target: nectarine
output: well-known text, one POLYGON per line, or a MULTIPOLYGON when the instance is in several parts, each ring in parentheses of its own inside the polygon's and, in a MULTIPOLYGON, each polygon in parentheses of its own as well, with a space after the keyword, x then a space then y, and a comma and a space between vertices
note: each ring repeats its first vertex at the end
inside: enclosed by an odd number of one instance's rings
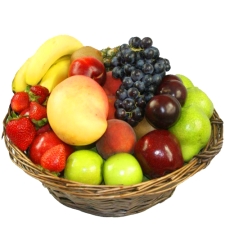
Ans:
POLYGON ((116 119, 109 119, 107 122, 107 128, 105 132, 102 136, 96 143, 96 147, 99 154, 105 159, 117 153, 133 153, 134 148, 136 141, 136 136, 132 127, 126 122, 122 120, 116 119))
POLYGON ((107 127, 108 105, 109 107, 107 96, 102 87, 94 80, 86 76, 80 75, 75 76, 71 76, 64 80, 54 88, 49 97, 47 105, 47 116, 50 124, 53 130, 60 139, 65 142, 72 145, 87 145, 92 143, 99 139, 103 135, 107 127))
POLYGON ((112 119, 116 118, 115 117, 116 108, 115 108, 114 104, 116 100, 116 97, 113 95, 108 95, 109 109, 107 120, 112 119))
POLYGON ((105 82, 103 86, 103 88, 105 91, 107 95, 116 95, 116 92, 119 88, 122 82, 119 78, 117 79, 112 76, 112 71, 108 71, 106 74, 106 78, 105 82))

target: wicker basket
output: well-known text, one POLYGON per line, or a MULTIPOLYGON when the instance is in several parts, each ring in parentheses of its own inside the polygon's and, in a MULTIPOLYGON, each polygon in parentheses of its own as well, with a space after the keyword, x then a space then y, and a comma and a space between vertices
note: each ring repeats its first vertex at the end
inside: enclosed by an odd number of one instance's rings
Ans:
POLYGON ((88 185, 71 181, 61 178, 41 169, 36 165, 32 163, 25 153, 21 151, 10 142, 5 133, 5 125, 8 114, 6 116, 3 122, 3 135, 6 147, 7 147, 11 160, 26 173, 32 177, 40 181, 49 191, 54 198, 64 205, 90 214, 106 217, 120 217, 142 212, 159 203, 164 201, 170 197, 173 193, 178 184, 179 184, 207 166, 215 156, 221 150, 223 141, 223 122, 215 110, 211 119, 212 132, 211 137, 206 147, 195 157, 181 168, 163 177, 143 182, 142 183, 130 186, 88 185))

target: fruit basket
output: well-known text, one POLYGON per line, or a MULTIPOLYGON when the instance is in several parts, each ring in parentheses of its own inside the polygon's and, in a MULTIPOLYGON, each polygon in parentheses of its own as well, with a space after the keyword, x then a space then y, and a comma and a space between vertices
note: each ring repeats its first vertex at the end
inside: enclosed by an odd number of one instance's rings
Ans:
POLYGON ((119 217, 139 213, 169 198, 179 184, 206 167, 221 149, 223 141, 223 122, 216 111, 212 102, 207 95, 183 75, 169 75, 165 73, 170 70, 170 63, 168 59, 161 57, 158 48, 152 46, 152 39, 148 37, 142 38, 132 37, 127 44, 101 50, 88 46, 84 46, 76 38, 66 35, 58 35, 44 42, 38 49, 18 70, 12 82, 13 97, 3 123, 3 137, 12 162, 27 174, 40 182, 58 202, 68 207, 101 217, 119 217))
POLYGON ((6 135, 5 130, 6 121, 10 111, 7 114, 3 122, 3 137, 11 159, 15 165, 22 169, 25 173, 41 182, 45 188, 47 188, 49 192, 57 201, 66 206, 87 213, 104 217, 118 217, 130 215, 142 212, 157 204, 162 202, 169 198, 173 193, 178 185, 209 165, 212 159, 218 154, 222 147, 223 139, 223 122, 216 111, 215 109, 210 120, 212 129, 211 137, 207 145, 202 149, 200 153, 190 160, 189 162, 179 169, 171 173, 159 178, 148 180, 138 184, 128 186, 96 185, 89 185, 67 180, 63 178, 58 177, 51 173, 43 170, 39 166, 34 164, 26 155, 26 154, 13 145, 6 135))

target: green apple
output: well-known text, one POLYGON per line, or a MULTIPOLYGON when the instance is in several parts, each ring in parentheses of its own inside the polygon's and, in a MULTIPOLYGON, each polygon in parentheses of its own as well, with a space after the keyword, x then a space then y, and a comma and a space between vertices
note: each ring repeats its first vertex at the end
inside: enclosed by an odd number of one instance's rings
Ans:
POLYGON ((102 174, 102 170, 104 161, 101 156, 97 153, 91 150, 89 150, 82 149, 74 152, 67 158, 66 166, 64 170, 64 178, 74 181, 82 183, 94 185, 98 185, 101 184, 103 179, 102 174))
POLYGON ((187 89, 191 87, 194 87, 194 85, 191 80, 187 77, 183 75, 179 74, 176 74, 176 76, 178 76, 181 80, 183 84, 186 88, 187 89))
POLYGON ((182 153, 184 161, 187 162, 191 160, 194 156, 198 154, 200 150, 206 146, 210 138, 211 134, 211 124, 209 119, 201 108, 193 104, 183 108, 182 109, 181 115, 177 123, 173 126, 169 128, 169 131, 176 136, 180 143, 182 153))
POLYGON ((139 163, 135 157, 131 154, 127 153, 118 153, 111 156, 104 162, 103 169, 103 175, 104 183, 107 185, 131 185, 140 183, 143 179, 143 174, 142 169, 139 163))
POLYGON ((208 118, 211 118, 212 115, 214 110, 214 105, 212 101, 206 93, 202 90, 197 87, 191 87, 187 89, 187 97, 184 105, 183 108, 187 107, 191 105, 194 105, 202 109, 202 111, 206 114, 208 118))

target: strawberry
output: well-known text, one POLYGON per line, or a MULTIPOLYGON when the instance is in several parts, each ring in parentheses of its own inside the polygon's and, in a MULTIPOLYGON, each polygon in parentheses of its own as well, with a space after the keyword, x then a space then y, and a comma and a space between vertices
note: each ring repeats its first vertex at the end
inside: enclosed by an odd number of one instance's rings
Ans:
POLYGON ((64 170, 66 163, 66 152, 65 147, 63 144, 59 144, 49 149, 42 155, 41 160, 41 166, 46 169, 53 172, 60 172, 63 170, 64 170))
POLYGON ((43 104, 46 100, 47 98, 50 94, 49 90, 45 87, 40 85, 38 85, 30 87, 30 90, 29 90, 36 98, 37 99, 32 99, 32 96, 31 98, 32 100, 36 100, 38 103, 43 104))
POLYGON ((21 150, 24 151, 29 147, 33 140, 36 134, 36 130, 34 125, 29 118, 25 117, 18 117, 20 118, 9 120, 7 123, 5 128, 6 132, 6 134, 13 144, 21 150))
POLYGON ((12 110, 18 113, 19 113, 25 109, 29 107, 29 102, 30 104, 29 97, 29 96, 27 92, 16 92, 13 96, 10 103, 11 107, 12 110))
POLYGON ((29 118, 29 115, 30 107, 25 108, 23 111, 22 109, 22 113, 21 111, 19 115, 22 116, 28 116, 29 118))
POLYGON ((44 119, 42 118, 47 118, 47 112, 46 107, 42 105, 37 102, 33 101, 31 101, 30 104, 29 116, 31 120, 35 120, 38 121, 44 119))
POLYGON ((69 145, 60 140, 54 132, 54 131, 51 130, 46 132, 36 134, 35 138, 34 139, 29 148, 28 153, 29 157, 33 163, 38 164, 40 164, 40 160, 42 156, 46 151, 55 146, 60 144, 64 144, 65 149, 66 153, 66 159, 73 151, 74 153, 74 149, 72 145, 69 145))

